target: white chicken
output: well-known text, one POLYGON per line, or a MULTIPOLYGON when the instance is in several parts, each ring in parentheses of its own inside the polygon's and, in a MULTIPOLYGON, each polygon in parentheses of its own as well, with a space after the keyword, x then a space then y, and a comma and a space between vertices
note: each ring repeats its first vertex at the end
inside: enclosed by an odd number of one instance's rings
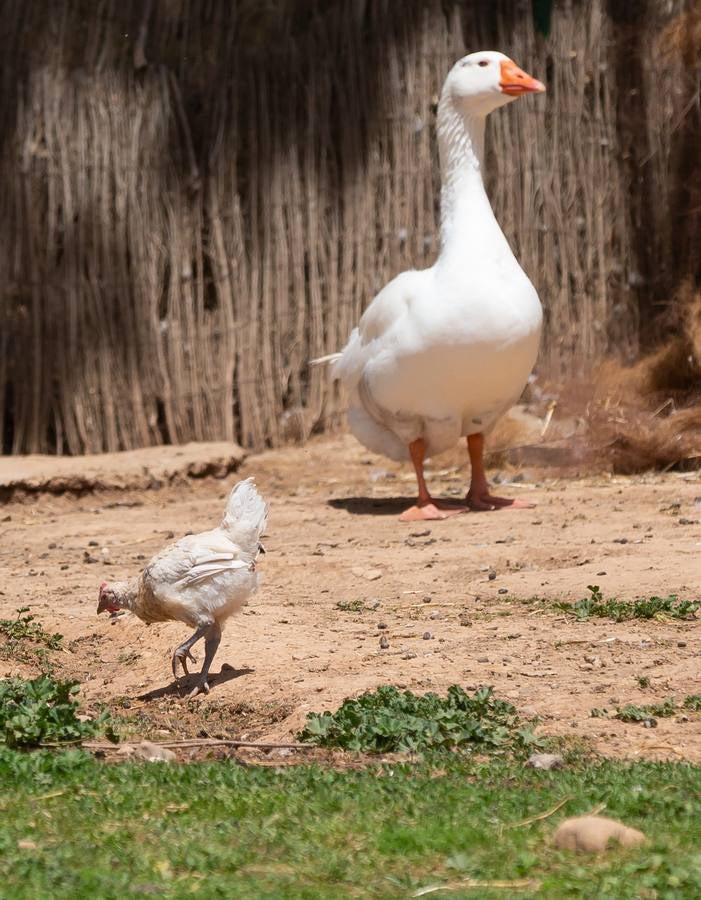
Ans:
POLYGON ((260 537, 267 524, 268 508, 256 489, 253 478, 238 483, 230 493, 221 525, 213 530, 183 537, 163 550, 152 559, 139 576, 127 581, 104 583, 100 587, 97 613, 129 610, 147 624, 174 620, 184 622, 195 629, 194 634, 174 651, 172 661, 174 678, 178 681, 178 665, 188 676, 187 660, 196 662, 190 650, 201 637, 205 642, 205 659, 192 695, 209 691, 208 677, 211 664, 220 643, 223 626, 228 618, 243 607, 257 587, 256 559, 262 548, 260 537))

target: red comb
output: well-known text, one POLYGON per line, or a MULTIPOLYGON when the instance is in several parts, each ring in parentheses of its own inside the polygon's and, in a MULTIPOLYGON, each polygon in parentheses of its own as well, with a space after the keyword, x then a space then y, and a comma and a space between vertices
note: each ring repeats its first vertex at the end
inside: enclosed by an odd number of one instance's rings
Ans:
POLYGON ((108 585, 109 584, 105 581, 103 581, 100 586, 100 594, 108 585))

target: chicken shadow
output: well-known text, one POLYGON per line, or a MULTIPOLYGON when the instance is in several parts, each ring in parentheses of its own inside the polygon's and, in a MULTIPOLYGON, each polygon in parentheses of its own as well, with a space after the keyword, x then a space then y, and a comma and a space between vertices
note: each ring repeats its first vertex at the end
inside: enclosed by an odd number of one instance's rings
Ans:
MULTIPOLYGON (((170 696, 186 697, 194 687, 199 676, 199 672, 192 672, 188 675, 181 677, 177 682, 173 681, 169 684, 138 696, 137 699, 141 701, 148 701, 170 696)), ((247 667, 239 669, 224 664, 219 673, 210 673, 208 680, 210 690, 236 678, 255 672, 252 668, 247 667)))

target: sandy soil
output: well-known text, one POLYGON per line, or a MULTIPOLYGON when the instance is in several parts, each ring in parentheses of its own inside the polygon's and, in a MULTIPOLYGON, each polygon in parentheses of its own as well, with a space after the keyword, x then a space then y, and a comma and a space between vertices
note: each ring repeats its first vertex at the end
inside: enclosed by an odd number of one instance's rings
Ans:
MULTIPOLYGON (((701 715, 659 720, 657 729, 590 717, 592 707, 651 702, 701 692, 701 640, 698 621, 578 622, 531 601, 533 597, 579 599, 593 582, 620 599, 674 593, 687 600, 701 597, 701 483, 695 474, 561 480, 526 471, 500 491, 535 501, 534 509, 467 514, 425 527, 399 523, 397 515, 414 493, 410 472, 365 452, 348 436, 250 457, 235 476, 189 480, 148 490, 100 491, 83 496, 38 494, 16 498, 0 508, 0 617, 11 617, 17 607, 28 605, 45 625, 66 635, 68 650, 54 657, 60 673, 80 679, 88 707, 104 700, 151 735, 194 735, 288 739, 310 711, 336 707, 344 697, 387 682, 419 691, 443 689, 455 681, 469 688, 488 683, 526 713, 541 716, 540 732, 585 737, 601 754, 701 761, 701 715), (213 670, 219 674, 209 695, 190 701, 180 699, 171 678, 169 653, 187 632, 180 624, 146 626, 128 614, 111 621, 95 615, 99 583, 133 574, 173 536, 210 527, 219 520, 226 491, 238 477, 254 474, 271 507, 263 588, 243 614, 229 624, 213 670), (359 611, 338 608, 358 601, 365 607, 359 611), (651 679, 648 689, 638 687, 639 675, 651 679), (389 648, 380 649, 380 636, 388 636, 389 648)), ((446 495, 464 492, 465 470, 435 463, 431 484, 446 495)), ((114 485, 120 459, 105 456, 106 483, 114 485)), ((0 661, 0 675, 29 674, 26 666, 0 661)))

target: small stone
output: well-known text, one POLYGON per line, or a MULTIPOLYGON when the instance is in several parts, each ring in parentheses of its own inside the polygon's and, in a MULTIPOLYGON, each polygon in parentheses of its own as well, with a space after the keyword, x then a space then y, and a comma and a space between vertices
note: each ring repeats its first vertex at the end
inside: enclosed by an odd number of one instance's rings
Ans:
POLYGON ((90 547, 94 547, 98 546, 98 542, 95 540, 91 540, 88 542, 88 546, 90 547))
POLYGON ((601 572, 597 572, 597 577, 608 575, 606 571, 599 571, 601 572))
POLYGON ((429 536, 431 533, 431 529, 426 529, 424 530, 410 533, 410 537, 415 538, 419 538, 429 536))
POLYGON ((169 531, 165 534, 165 538, 168 540, 170 540, 174 538, 174 536, 175 536, 173 531, 169 531))
POLYGON ((535 753, 531 755, 526 764, 529 767, 536 769, 548 770, 555 769, 559 769, 564 767, 564 758, 558 754, 540 753, 535 753))
POLYGON ((685 648, 687 646, 687 642, 682 640, 678 641, 677 642, 677 647, 681 648, 685 648))
POLYGON ((425 596, 422 598, 422 602, 428 604, 432 602, 432 598, 429 596, 425 596))
POLYGON ((423 640, 431 640, 433 637, 432 633, 428 631, 425 631, 423 635, 423 640))
POLYGON ((408 660, 409 659, 413 659, 417 657, 417 653, 414 651, 407 651, 402 655, 402 659, 408 660))
POLYGON ((614 544, 615 543, 623 544, 627 544, 629 542, 628 538, 622 537, 613 539, 614 544))
POLYGON ((499 588, 498 590, 498 594, 501 595, 509 594, 508 593, 508 589, 506 588, 499 588))
POLYGON ((472 626, 472 621, 467 613, 464 612, 459 615, 458 621, 460 626, 467 627, 472 626))
POLYGON ((21 850, 35 850, 39 847, 35 841, 28 839, 21 839, 17 841, 17 848, 21 850))
POLYGON ((496 579, 497 575, 496 571, 492 570, 491 569, 488 573, 488 580, 492 581, 496 579))
POLYGON ((84 551, 83 556, 83 562, 86 564, 93 564, 98 562, 97 558, 91 555, 88 551, 84 551))
POLYGON ((380 569, 355 567, 351 569, 352 574, 370 581, 376 580, 382 577, 383 572, 380 569))
POLYGON ((687 526, 688 525, 693 525, 698 524, 698 520, 686 518, 687 517, 681 517, 678 521, 679 525, 687 526))
POLYGON ((487 657, 480 657, 475 660, 479 663, 487 663, 489 662, 489 658, 487 657))
POLYGON ((388 638, 384 635, 382 635, 379 643, 380 649, 385 649, 389 648, 389 642, 388 638))
POLYGON ((384 630, 388 628, 388 625, 385 623, 378 623, 377 626, 378 630, 384 630))
POLYGON ((151 762, 173 762, 177 760, 176 754, 172 750, 149 741, 143 741, 137 744, 131 744, 127 743, 120 746, 117 752, 129 758, 139 759, 151 762))
POLYGON ((48 549, 56 549, 57 545, 55 542, 52 542, 48 544, 48 549))
POLYGON ((441 613, 437 611, 431 614, 429 618, 432 620, 439 620, 443 618, 442 613, 441 613))
POLYGON ((596 816, 581 816, 568 819, 561 823, 555 832, 553 838, 553 845, 559 849, 593 853, 603 852, 613 845, 628 846, 636 846, 644 843, 648 840, 645 835, 636 829, 630 828, 620 822, 606 817, 596 816))

